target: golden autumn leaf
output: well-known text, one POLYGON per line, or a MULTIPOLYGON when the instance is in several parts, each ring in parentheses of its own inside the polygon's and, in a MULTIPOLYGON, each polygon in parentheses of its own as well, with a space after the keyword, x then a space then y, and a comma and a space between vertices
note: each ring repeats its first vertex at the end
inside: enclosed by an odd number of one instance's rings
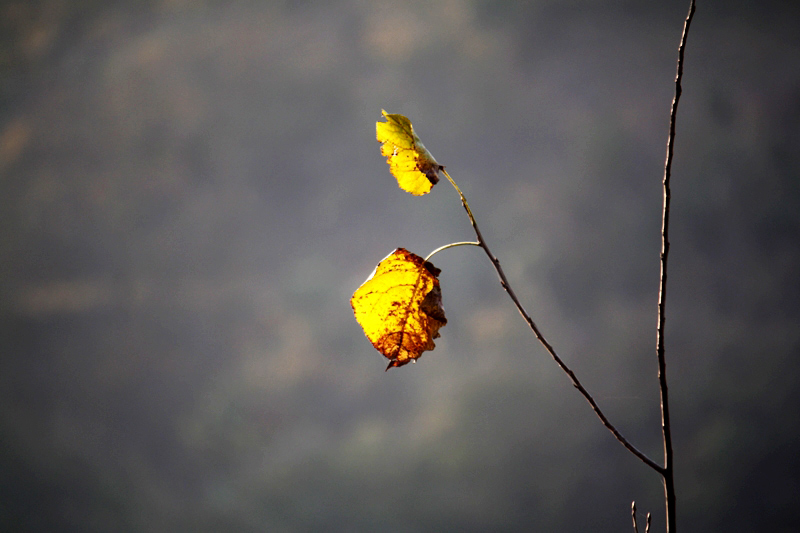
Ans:
POLYGON ((412 125, 408 118, 399 114, 390 114, 382 109, 382 114, 386 122, 376 122, 376 139, 382 143, 381 150, 382 155, 386 157, 392 174, 397 179, 399 187, 414 195, 423 195, 428 193, 439 180, 438 172, 444 167, 439 165, 414 132, 412 125))
POLYGON ((423 351, 435 349, 433 339, 439 337, 438 330, 447 323, 441 299, 441 292, 438 277, 440 270, 422 258, 402 248, 398 248, 380 262, 368 279, 356 290, 351 299, 355 317, 376 349, 390 360, 387 369, 402 366, 420 357, 423 351))

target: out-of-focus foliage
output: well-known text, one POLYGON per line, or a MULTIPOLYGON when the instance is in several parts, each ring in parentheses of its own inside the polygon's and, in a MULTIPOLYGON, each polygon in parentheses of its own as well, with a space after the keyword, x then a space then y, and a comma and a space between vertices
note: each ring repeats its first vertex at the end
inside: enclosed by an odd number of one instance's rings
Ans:
MULTIPOLYGON (((372 129, 381 106, 412 117, 463 188, 487 238, 528 311, 616 424, 652 458, 660 454, 655 354, 661 179, 678 39, 688 2, 305 1, 281 2, 32 0, 0 2, 0 472, 0 531, 337 531, 459 530, 626 531, 631 500, 655 515, 652 531, 664 529, 660 481, 615 443, 529 334, 480 251, 464 246, 436 255, 447 292, 448 334, 437 342, 436 357, 385 375, 346 303, 359 284, 389 243, 420 251, 473 236, 455 194, 427 195, 424 201, 398 193, 376 151, 372 129)), ((683 531, 793 531, 797 525, 800 376, 800 210, 800 16, 794 2, 700 1, 688 43, 672 184, 672 223, 666 342, 676 450, 679 525, 683 531)))

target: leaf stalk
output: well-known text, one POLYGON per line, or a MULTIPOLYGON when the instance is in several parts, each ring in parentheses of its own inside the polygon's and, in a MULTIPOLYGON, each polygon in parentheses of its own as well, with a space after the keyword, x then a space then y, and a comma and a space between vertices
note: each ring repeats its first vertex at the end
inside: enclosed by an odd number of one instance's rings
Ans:
POLYGON ((476 246, 480 246, 480 242, 465 241, 460 242, 456 242, 441 246, 433 251, 424 259, 426 262, 429 261, 432 256, 446 249, 461 246, 471 245, 476 246))

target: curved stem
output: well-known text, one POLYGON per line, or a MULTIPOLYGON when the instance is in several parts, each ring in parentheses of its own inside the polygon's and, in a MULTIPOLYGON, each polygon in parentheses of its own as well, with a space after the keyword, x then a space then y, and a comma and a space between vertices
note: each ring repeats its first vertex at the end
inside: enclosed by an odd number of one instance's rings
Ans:
POLYGON ((429 261, 432 256, 437 253, 446 249, 455 247, 460 246, 471 245, 476 246, 480 246, 480 242, 464 241, 462 242, 457 242, 444 245, 438 248, 433 251, 424 259, 426 262, 429 261))
POLYGON ((478 244, 488 256, 494 267, 499 277, 501 285, 509 295, 523 318, 527 323, 534 334, 560 368, 566 373, 573 385, 584 397, 603 424, 623 446, 647 465, 663 475, 664 469, 630 443, 606 417, 590 394, 583 386, 574 373, 561 359, 553 348, 543 336, 528 312, 524 308, 510 285, 497 257, 491 252, 477 225, 475 218, 463 193, 447 171, 443 167, 441 171, 457 191, 470 220, 472 226, 478 240, 478 244))

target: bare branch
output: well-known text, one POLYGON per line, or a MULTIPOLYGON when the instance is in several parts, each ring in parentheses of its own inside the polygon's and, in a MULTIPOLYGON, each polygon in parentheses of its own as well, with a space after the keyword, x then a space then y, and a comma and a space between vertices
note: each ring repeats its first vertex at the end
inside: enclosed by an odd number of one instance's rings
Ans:
POLYGON ((677 109, 682 90, 681 85, 685 46, 690 24, 695 10, 695 0, 691 0, 689 12, 686 18, 680 43, 675 82, 675 93, 671 108, 669 132, 663 182, 662 240, 660 260, 660 283, 658 305, 657 349, 659 386, 661 400, 662 432, 664 452, 664 465, 662 473, 664 479, 668 533, 675 533, 675 506, 676 500, 674 482, 673 453, 670 422, 664 341, 665 309, 667 278, 667 264, 669 249, 669 221, 671 192, 670 187, 671 170, 674 148, 677 109))
POLYGON ((454 187, 460 196, 463 206, 467 212, 477 238, 478 245, 484 250, 492 263, 499 277, 501 285, 506 291, 522 316, 536 337, 559 367, 566 373, 573 385, 584 397, 603 424, 623 446, 647 465, 663 475, 663 468, 630 443, 606 417, 590 394, 583 386, 574 373, 561 359, 557 354, 554 349, 543 336, 528 312, 524 308, 510 285, 499 261, 489 248, 479 229, 465 196, 446 170, 441 171, 454 187))

